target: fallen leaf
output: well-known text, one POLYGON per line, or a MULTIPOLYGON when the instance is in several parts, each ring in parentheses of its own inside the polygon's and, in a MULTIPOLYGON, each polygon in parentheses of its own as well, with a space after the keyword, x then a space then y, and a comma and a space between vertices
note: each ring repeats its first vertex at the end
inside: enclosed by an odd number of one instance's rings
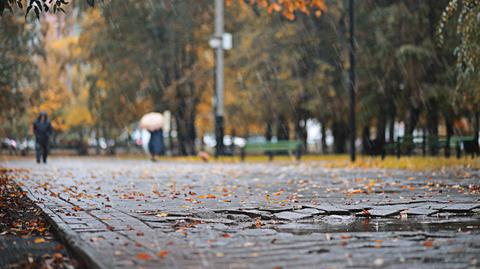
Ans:
POLYGON ((433 245, 433 241, 431 240, 427 240, 423 242, 423 246, 428 247, 432 247, 433 245))
POLYGON ((33 242, 37 244, 46 242, 47 241, 43 238, 37 238, 34 240, 35 241, 33 242))
POLYGON ((351 189, 347 191, 347 195, 361 194, 365 192, 364 191, 360 189, 351 189))
POLYGON ((362 215, 366 216, 370 216, 371 215, 369 211, 367 209, 363 209, 362 211, 362 215))
POLYGON ((260 217, 256 218, 255 223, 255 227, 257 228, 261 228, 262 224, 263 225, 260 218, 258 218, 260 217))
POLYGON ((163 259, 164 258, 169 254, 167 250, 160 250, 157 254, 157 256, 163 259))
POLYGON ((137 252, 136 258, 140 260, 150 260, 152 258, 151 255, 145 252, 139 252, 138 254, 137 252))
POLYGON ((60 263, 63 262, 63 255, 60 253, 54 253, 53 256, 54 260, 56 263, 60 263))

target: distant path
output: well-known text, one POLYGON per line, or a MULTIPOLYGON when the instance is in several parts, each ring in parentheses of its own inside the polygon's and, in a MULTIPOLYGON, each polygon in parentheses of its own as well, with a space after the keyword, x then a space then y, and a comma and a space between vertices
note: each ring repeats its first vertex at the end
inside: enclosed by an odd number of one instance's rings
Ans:
POLYGON ((17 169, 18 180, 55 223, 63 235, 85 259, 91 259, 91 265, 106 268, 376 268, 478 268, 480 261, 480 173, 472 171, 438 173, 434 174, 402 171, 327 169, 315 163, 287 164, 283 163, 239 164, 160 162, 90 158, 53 158, 48 165, 37 165, 31 160, 2 161, 0 165, 17 169))

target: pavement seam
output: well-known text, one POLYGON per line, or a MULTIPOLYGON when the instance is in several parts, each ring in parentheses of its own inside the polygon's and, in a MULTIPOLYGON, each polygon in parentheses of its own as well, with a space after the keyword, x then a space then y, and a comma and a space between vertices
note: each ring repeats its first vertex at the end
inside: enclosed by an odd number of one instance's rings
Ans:
POLYGON ((75 231, 73 231, 67 227, 68 225, 47 206, 43 202, 38 200, 31 190, 25 186, 20 186, 21 190, 26 192, 28 197, 36 206, 40 208, 47 222, 51 225, 53 232, 56 236, 70 251, 79 262, 87 268, 96 269, 107 269, 111 268, 100 262, 101 258, 94 254, 93 249, 86 244, 75 231))

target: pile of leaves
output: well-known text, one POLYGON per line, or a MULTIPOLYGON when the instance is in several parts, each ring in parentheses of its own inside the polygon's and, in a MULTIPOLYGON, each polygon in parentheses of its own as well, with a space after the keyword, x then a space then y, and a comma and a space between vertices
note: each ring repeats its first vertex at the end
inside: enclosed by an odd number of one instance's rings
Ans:
POLYGON ((26 197, 26 193, 22 191, 15 182, 7 169, 0 168, 0 268, 33 268, 56 269, 76 268, 75 263, 68 255, 63 245, 53 239, 48 225, 42 215, 41 210, 37 207, 26 197))

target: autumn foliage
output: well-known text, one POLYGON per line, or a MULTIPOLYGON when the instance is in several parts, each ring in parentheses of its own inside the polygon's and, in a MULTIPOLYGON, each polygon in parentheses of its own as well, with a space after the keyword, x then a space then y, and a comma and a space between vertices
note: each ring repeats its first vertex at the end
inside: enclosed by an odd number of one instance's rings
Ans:
MULTIPOLYGON (((266 9, 268 13, 276 12, 280 13, 288 19, 292 21, 295 17, 295 12, 299 11, 306 14, 314 13, 317 17, 321 15, 327 8, 324 0, 248 0, 244 2, 246 2, 253 6, 253 5, 257 5, 261 8, 266 9)), ((226 0, 227 6, 232 4, 233 0, 226 0)), ((240 1, 243 3, 244 1, 240 1)))

